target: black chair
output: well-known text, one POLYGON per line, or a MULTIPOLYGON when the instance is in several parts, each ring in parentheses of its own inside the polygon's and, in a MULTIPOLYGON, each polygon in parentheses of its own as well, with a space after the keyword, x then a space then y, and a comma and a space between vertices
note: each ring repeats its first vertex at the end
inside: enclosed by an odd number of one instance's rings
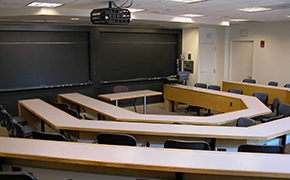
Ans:
POLYGON ((280 115, 279 114, 279 112, 278 111, 281 100, 281 98, 276 98, 278 97, 274 98, 272 105, 271 103, 271 108, 272 112, 267 114, 262 115, 254 118, 255 120, 259 120, 260 121, 265 118, 269 118, 268 119, 272 117, 280 115))
POLYGON ((290 88, 290 84, 285 84, 284 87, 289 88, 290 88))
MULTIPOLYGON (((83 118, 78 111, 74 110, 75 109, 72 109, 70 105, 65 103, 58 103, 54 102, 53 104, 52 102, 52 105, 60 109, 61 110, 62 110, 75 117, 79 119, 82 119, 83 118)), ((88 120, 92 120, 94 119, 90 118, 86 115, 84 115, 84 118, 88 120)))
POLYGON ((21 124, 17 123, 15 119, 5 110, 0 111, 3 113, 6 123, 6 128, 8 131, 8 135, 11 137, 17 137, 24 138, 32 136, 32 132, 35 131, 37 131, 37 127, 36 129, 35 127, 30 125, 26 125, 22 126, 21 124))
POLYGON ((278 86, 278 82, 272 81, 271 81, 267 84, 273 86, 278 86))
POLYGON ((267 93, 257 92, 256 92, 252 95, 255 97, 256 97, 268 107, 268 97, 269 97, 267 93))
POLYGON ((290 105, 285 103, 281 103, 278 108, 278 116, 274 116, 269 118, 264 118, 260 121, 263 123, 279 119, 284 117, 288 117, 290 114, 290 105))
POLYGON ((32 134, 33 139, 51 140, 60 141, 68 141, 62 134, 56 133, 51 133, 36 131, 35 130, 32 134))
POLYGON ((254 83, 255 85, 256 81, 255 79, 243 79, 243 82, 250 83, 254 83))
POLYGON ((240 117, 240 119, 239 117, 236 123, 236 126, 239 127, 248 127, 254 125, 256 125, 256 121, 252 119, 244 117, 240 117))
POLYGON ((194 87, 204 88, 207 88, 207 84, 203 83, 196 83, 195 82, 194 87))
POLYGON ((2 107, 4 106, 0 105, 0 123, 2 127, 6 127, 6 123, 5 118, 1 111, 5 109, 2 107))
POLYGON ((23 138, 27 138, 31 136, 33 135, 31 134, 35 131, 38 131, 37 128, 33 127, 35 126, 26 125, 28 126, 23 126, 17 123, 13 122, 14 130, 15 133, 13 137, 23 138))
MULTIPOLYGON (((204 141, 188 141, 180 140, 168 139, 164 144, 164 148, 172 148, 183 149, 200 150, 210 150, 210 147, 208 143, 204 141)), ((183 179, 183 173, 177 172, 176 173, 176 178, 174 179, 183 179)))
POLYGON ((233 93, 239 94, 243 94, 243 90, 234 88, 230 88, 228 91, 228 92, 233 93))
MULTIPOLYGON (((195 106, 191 106, 190 104, 187 108, 187 112, 190 110, 196 111, 197 112, 197 116, 200 116, 200 109, 206 109, 201 107, 195 106)), ((205 89, 207 88, 207 84, 203 83, 196 83, 195 82, 194 87, 202 88, 206 88, 205 89)))
MULTIPOLYGON (((1 125, 2 127, 6 127, 7 122, 5 118, 3 113, 1 112, 4 111, 8 113, 9 112, 5 109, 4 109, 2 105, 0 105, 1 117, 0 115, 1 125)), ((27 120, 24 118, 20 116, 13 116, 13 119, 18 123, 22 125, 27 124, 27 120)))
POLYGON ((181 84, 185 84, 186 85, 189 78, 189 76, 190 72, 186 71, 181 72, 180 70, 177 75, 177 80, 178 78, 177 83, 181 84))
MULTIPOLYGON (((221 89, 221 87, 217 85, 210 85, 209 84, 208 89, 220 91, 221 89)), ((213 115, 213 112, 212 114, 210 109, 208 109, 208 112, 204 115, 208 116, 213 115)))
POLYGON ((221 87, 217 85, 210 85, 209 84, 208 89, 220 91, 221 87))
POLYGON ((262 117, 266 118, 275 117, 273 116, 277 116, 279 115, 278 108, 279 110, 279 106, 281 102, 281 98, 276 98, 278 97, 274 98, 273 103, 272 102, 271 107, 272 113, 267 114, 263 115, 262 116, 262 117))
MULTIPOLYGON (((97 135, 97 139, 93 142, 95 143, 102 144, 119 145, 134 146, 138 145, 136 140, 132 135, 116 133, 100 133, 97 135)), ((140 146, 145 147, 150 147, 150 145, 149 141, 146 141, 140 146)))
POLYGON ((79 113, 75 110, 70 108, 67 109, 67 113, 68 113, 73 116, 79 119, 83 119, 82 118, 79 113))
MULTIPOLYGON (((135 105, 137 98, 133 98, 135 99, 131 99, 119 100, 118 102, 119 106, 133 105, 134 107, 135 112, 137 112, 136 105, 135 105)), ((123 85, 118 85, 120 86, 115 86, 113 90, 115 92, 113 93, 128 92, 129 90, 129 88, 128 87, 123 85)))
POLYGON ((68 104, 64 103, 59 103, 53 102, 52 105, 66 112, 68 112, 68 109, 72 107, 68 104))
POLYGON ((210 146, 207 142, 203 141, 188 141, 182 140, 168 139, 164 144, 164 148, 170 148, 187 149, 204 150, 210 150, 210 146))
POLYGON ((240 145, 238 148, 238 152, 247 152, 264 153, 277 153, 284 154, 284 146, 280 145, 256 145, 246 144, 244 145, 240 145))
POLYGON ((0 172, 0 179, 3 180, 36 180, 36 178, 28 173, 26 172, 0 172))

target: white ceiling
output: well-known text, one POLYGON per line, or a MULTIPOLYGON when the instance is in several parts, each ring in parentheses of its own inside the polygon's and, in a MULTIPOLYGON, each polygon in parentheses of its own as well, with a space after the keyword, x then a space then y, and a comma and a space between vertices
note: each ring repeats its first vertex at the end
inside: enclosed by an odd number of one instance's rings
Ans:
MULTIPOLYGON (((146 11, 137 13, 132 13, 132 22, 128 25, 137 25, 154 27, 158 26, 165 27, 177 27, 181 28, 201 26, 205 26, 228 25, 228 19, 237 19, 235 18, 249 19, 253 22, 271 22, 290 21, 290 18, 285 17, 286 15, 290 15, 290 0, 209 0, 205 2, 187 4, 174 2, 166 2, 163 0, 133 0, 132 8, 146 9, 146 11), (269 7, 274 9, 270 11, 251 13, 241 12, 234 9, 247 8, 249 7, 269 7), (197 18, 187 18, 180 16, 183 14, 200 14, 205 15, 205 17, 197 18)), ((91 24, 90 19, 90 12, 94 9, 108 7, 108 0, 36 0, 40 2, 54 2, 64 3, 64 5, 57 8, 52 8, 48 9, 42 8, 27 7, 26 5, 34 1, 32 0, 0 0, 0 22, 37 22, 58 23, 81 24, 91 24), (70 19, 76 17, 80 19, 77 21, 73 21, 70 19)), ((122 4, 127 0, 115 0, 115 4, 120 5, 122 4)))

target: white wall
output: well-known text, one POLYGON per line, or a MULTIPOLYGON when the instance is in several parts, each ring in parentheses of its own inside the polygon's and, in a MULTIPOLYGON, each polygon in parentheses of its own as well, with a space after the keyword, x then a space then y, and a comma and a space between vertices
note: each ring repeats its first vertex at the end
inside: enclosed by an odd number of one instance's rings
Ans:
POLYGON ((191 60, 195 61, 194 62, 194 73, 192 74, 190 74, 189 78, 188 85, 193 85, 197 82, 198 62, 198 56, 199 30, 198 28, 191 28, 189 29, 183 29, 182 42, 182 52, 191 53, 191 60))
POLYGON ((268 84, 269 81, 273 80, 279 82, 279 86, 283 86, 287 83, 290 83, 290 75, 289 71, 290 63, 290 22, 279 22, 275 23, 253 23, 237 25, 230 25, 230 40, 254 40, 253 71, 253 77, 257 82, 259 84, 268 84), (248 32, 247 37, 240 37, 240 30, 247 30, 248 32), (265 48, 260 48, 260 43, 261 39, 265 41, 265 48))
POLYGON ((221 86, 224 79, 224 75, 225 73, 224 69, 225 65, 225 59, 227 59, 225 52, 228 52, 225 50, 226 44, 226 38, 227 40, 226 33, 226 27, 219 27, 215 28, 199 28, 183 29, 182 50, 184 52, 191 52, 192 56, 192 60, 194 60, 194 74, 191 74, 189 80, 188 85, 193 85, 197 82, 198 78, 198 55, 199 47, 200 43, 209 41, 215 43, 216 47, 215 68, 216 71, 215 76, 215 83, 213 84, 219 85, 221 86), (202 38, 209 32, 214 33, 213 37, 209 39, 207 38, 202 38))

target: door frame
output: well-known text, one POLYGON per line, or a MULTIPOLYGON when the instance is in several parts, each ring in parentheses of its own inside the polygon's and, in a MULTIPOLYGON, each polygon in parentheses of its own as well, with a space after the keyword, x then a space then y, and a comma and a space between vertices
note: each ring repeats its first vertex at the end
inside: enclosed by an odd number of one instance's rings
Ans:
POLYGON ((252 77, 253 79, 254 69, 254 43, 255 43, 253 39, 242 39, 244 40, 238 39, 231 39, 230 42, 230 54, 229 65, 229 69, 228 73, 229 81, 232 81, 232 70, 233 54, 233 43, 236 42, 251 42, 253 43, 253 47, 252 62, 252 77))

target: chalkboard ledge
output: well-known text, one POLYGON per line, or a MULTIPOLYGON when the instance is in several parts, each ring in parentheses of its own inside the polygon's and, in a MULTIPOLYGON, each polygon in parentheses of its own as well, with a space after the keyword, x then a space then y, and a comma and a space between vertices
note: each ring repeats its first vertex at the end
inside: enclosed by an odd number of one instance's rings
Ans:
POLYGON ((160 77, 144 78, 140 77, 140 78, 131 79, 119 80, 115 80, 105 81, 101 80, 100 83, 103 84, 118 83, 129 82, 144 81, 160 80, 164 80, 168 77, 160 77))
POLYGON ((87 82, 85 83, 77 83, 69 84, 53 85, 42 85, 31 87, 14 88, 8 89, 0 89, 0 93, 3 92, 11 92, 15 91, 32 90, 43 89, 58 88, 71 87, 82 86, 86 86, 94 84, 91 82, 87 82))

